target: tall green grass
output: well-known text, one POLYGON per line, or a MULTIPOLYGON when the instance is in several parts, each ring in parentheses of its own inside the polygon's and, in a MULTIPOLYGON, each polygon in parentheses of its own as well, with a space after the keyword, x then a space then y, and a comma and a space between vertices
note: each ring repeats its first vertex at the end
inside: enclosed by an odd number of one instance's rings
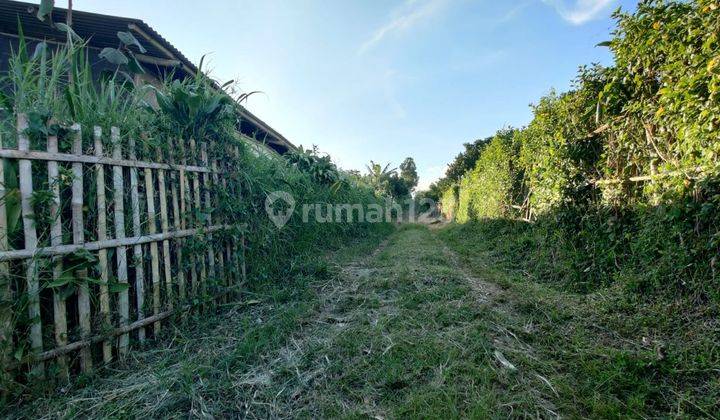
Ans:
MULTIPOLYGON (((372 190, 347 181, 328 159, 322 163, 338 174, 337 182, 330 184, 318 178, 313 167, 300 167, 273 152, 258 155, 236 131, 240 121, 238 106, 248 96, 231 97, 230 84, 220 85, 201 71, 194 77, 183 80, 168 79, 155 88, 136 84, 125 68, 99 75, 93 74, 88 55, 82 44, 72 43, 55 48, 39 42, 31 54, 23 39, 10 59, 10 71, 0 76, 1 105, 0 124, 4 148, 17 146, 16 115, 24 112, 31 122, 27 132, 34 150, 45 150, 47 135, 58 135, 61 152, 70 152, 71 140, 69 126, 77 122, 82 126, 83 151, 90 155, 93 150, 93 125, 103 129, 102 141, 106 152, 112 151, 110 128, 119 127, 121 145, 126 152, 131 140, 137 144, 138 160, 200 164, 199 153, 176 147, 180 138, 185 144, 192 138, 226 169, 220 182, 210 183, 211 196, 218 198, 216 206, 208 210, 188 209, 188 219, 201 224, 210 216, 216 222, 227 221, 235 227, 209 236, 196 236, 183 240, 184 254, 203 253, 213 241, 229 240, 244 257, 248 272, 247 289, 257 290, 295 275, 313 265, 319 255, 352 239, 387 233, 388 223, 319 223, 312 217, 307 224, 302 220, 301 209, 304 203, 382 203, 372 190), (294 215, 281 229, 272 224, 265 212, 266 194, 277 190, 286 191, 295 197, 297 205, 294 215)), ((45 165, 33 164, 33 205, 40 246, 48 246, 53 196, 45 165)), ((16 176, 17 161, 4 160, 7 196, 1 198, 7 206, 10 248, 23 248, 16 176)), ((13 322, 20 338, 15 347, 24 348, 22 332, 31 321, 26 316, 23 276, 11 277, 16 296, 14 302, 8 302, 15 316, 13 322)), ((97 197, 94 174, 85 177, 85 228, 88 241, 96 237, 97 208, 93 204, 97 197)), ((70 242, 70 187, 72 176, 61 164, 60 206, 65 243, 70 242)), ((205 302, 224 290, 224 285, 210 284, 196 300, 205 302)), ((41 296, 50 296, 53 287, 46 272, 40 280, 41 296)), ((44 342, 53 344, 52 328, 46 328, 44 342)), ((125 232, 134 231, 129 213, 125 218, 125 232)), ((15 396, 27 391, 22 387, 10 385, 15 396)), ((90 263, 90 277, 99 277, 95 266, 90 263)), ((66 295, 71 298, 75 289, 67 286, 66 295)), ((185 269, 192 260, 186 257, 185 269)), ((113 226, 111 213, 107 224, 113 226)))

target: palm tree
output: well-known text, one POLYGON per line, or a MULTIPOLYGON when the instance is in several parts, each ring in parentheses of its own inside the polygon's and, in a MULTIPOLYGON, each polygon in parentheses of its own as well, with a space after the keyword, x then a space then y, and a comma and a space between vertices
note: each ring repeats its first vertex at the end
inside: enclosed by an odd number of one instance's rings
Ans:
POLYGON ((379 164, 371 160, 369 165, 366 165, 367 171, 368 171, 367 178, 368 183, 379 193, 385 191, 388 180, 389 177, 395 173, 396 168, 390 169, 390 163, 389 163, 383 167, 379 164))

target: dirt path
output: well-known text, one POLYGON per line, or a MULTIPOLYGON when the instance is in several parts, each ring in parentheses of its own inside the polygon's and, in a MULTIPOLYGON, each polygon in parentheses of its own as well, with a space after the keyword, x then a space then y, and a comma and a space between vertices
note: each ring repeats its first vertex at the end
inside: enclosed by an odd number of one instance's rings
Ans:
POLYGON ((321 304, 309 327, 296 336, 267 363, 248 373, 246 383, 251 384, 253 398, 245 414, 250 417, 315 417, 356 416, 376 418, 394 418, 400 416, 478 416, 519 413, 536 416, 557 417, 556 410, 548 398, 548 392, 555 392, 550 382, 538 373, 523 368, 509 356, 532 357, 532 349, 502 324, 511 309, 503 303, 503 290, 496 285, 473 276, 462 264, 459 257, 423 226, 405 226, 368 257, 358 259, 340 269, 337 278, 319 290, 321 304))
POLYGON ((517 415, 555 417, 557 413, 551 401, 555 391, 548 380, 524 364, 534 353, 505 323, 512 315, 500 287, 473 275, 463 267, 461 259, 424 226, 404 225, 379 246, 349 249, 346 256, 330 258, 326 272, 257 297, 254 304, 233 307, 217 320, 188 333, 176 332, 177 336, 162 348, 138 354, 134 369, 123 369, 80 389, 69 389, 66 396, 41 400, 22 414, 60 416, 89 415, 148 417, 243 417, 247 418, 346 417, 394 418, 401 417, 479 417, 517 415))

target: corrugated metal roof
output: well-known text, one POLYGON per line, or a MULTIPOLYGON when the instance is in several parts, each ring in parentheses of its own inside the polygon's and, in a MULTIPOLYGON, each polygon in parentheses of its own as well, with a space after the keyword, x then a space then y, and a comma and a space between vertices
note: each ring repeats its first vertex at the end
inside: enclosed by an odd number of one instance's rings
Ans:
MULTIPOLYGON (((145 39, 140 38, 140 42, 147 51, 146 55, 157 58, 179 60, 191 71, 198 71, 193 63, 151 27, 139 19, 105 15, 73 10, 73 30, 91 46, 96 48, 117 47, 119 43, 117 35, 118 31, 128 31, 133 24, 157 41, 160 47, 145 39)), ((38 7, 36 4, 5 0, 0 0, 0 32, 8 34, 18 34, 18 22, 22 25, 23 34, 30 38, 42 39, 59 42, 65 42, 66 33, 51 27, 48 21, 40 21, 36 16, 38 7)), ((54 8, 51 16, 52 22, 65 22, 67 10, 60 8, 54 8)))
MULTIPOLYGON (((72 10, 72 28, 82 38, 87 41, 90 48, 118 47, 117 31, 133 31, 146 51, 145 56, 166 60, 178 60, 182 66, 174 69, 178 77, 195 74, 199 69, 176 48, 150 26, 140 19, 115 16, 72 10)), ((36 18, 38 5, 19 1, 0 0, 0 33, 13 35, 18 33, 18 22, 22 25, 24 36, 31 38, 65 43, 66 33, 52 27, 47 20, 43 22, 36 18)), ((263 121, 258 118, 243 107, 239 106, 240 113, 250 126, 243 129, 249 134, 256 133, 260 141, 266 141, 280 152, 295 148, 288 140, 263 121)), ((52 22, 65 22, 67 10, 55 7, 52 13, 52 22)))

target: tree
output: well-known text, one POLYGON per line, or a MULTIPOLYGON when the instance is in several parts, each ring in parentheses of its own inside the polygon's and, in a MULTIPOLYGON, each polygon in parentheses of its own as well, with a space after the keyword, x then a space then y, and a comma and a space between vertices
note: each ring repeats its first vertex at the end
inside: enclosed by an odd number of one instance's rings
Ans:
POLYGON ((419 180, 418 173, 417 175, 416 165, 412 157, 407 157, 400 166, 400 177, 406 184, 409 192, 412 192, 417 185, 419 180))
POLYGON ((474 142, 464 144, 465 150, 456 156, 452 163, 449 164, 445 176, 451 183, 458 181, 467 171, 473 169, 482 151, 493 138, 494 137, 487 137, 487 138, 475 140, 474 142))
POLYGON ((388 178, 395 173, 397 169, 390 169, 390 165, 389 163, 383 167, 379 164, 371 160, 370 164, 366 166, 368 172, 367 177, 368 184, 372 186, 377 193, 381 194, 387 191, 388 178))
POLYGON ((387 178, 386 188, 385 191, 387 195, 395 199, 403 199, 409 197, 411 191, 407 182, 400 176, 394 173, 387 178))

